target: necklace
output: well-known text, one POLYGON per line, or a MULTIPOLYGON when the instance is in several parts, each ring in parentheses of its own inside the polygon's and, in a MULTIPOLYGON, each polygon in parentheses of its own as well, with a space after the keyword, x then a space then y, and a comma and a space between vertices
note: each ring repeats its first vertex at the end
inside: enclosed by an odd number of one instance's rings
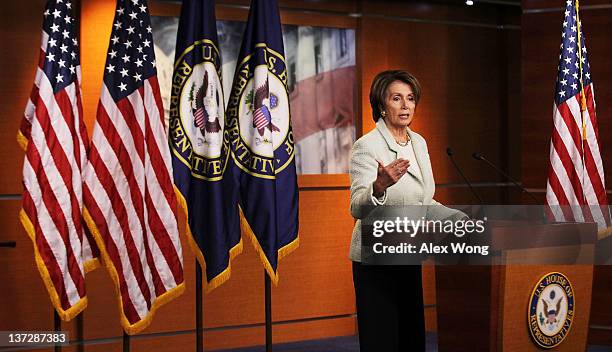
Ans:
POLYGON ((409 135, 407 130, 406 132, 406 142, 399 142, 397 139, 395 140, 398 145, 403 146, 401 147, 407 146, 410 141, 411 140, 409 135))

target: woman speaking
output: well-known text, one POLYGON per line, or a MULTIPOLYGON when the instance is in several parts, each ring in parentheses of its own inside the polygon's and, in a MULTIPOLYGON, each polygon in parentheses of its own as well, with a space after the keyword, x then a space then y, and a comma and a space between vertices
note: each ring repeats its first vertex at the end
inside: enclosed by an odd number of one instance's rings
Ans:
MULTIPOLYGON (((433 198, 435 186, 426 142, 424 138, 410 129, 421 94, 421 87, 417 79, 406 71, 394 70, 379 73, 372 83, 370 91, 370 103, 376 128, 356 141, 353 147, 350 161, 351 195, 350 207, 352 216, 357 219, 353 232, 349 257, 353 262, 353 276, 357 307, 360 348, 361 352, 425 351, 425 332, 421 269, 421 265, 401 266, 387 266, 365 265, 361 263, 361 219, 367 216, 367 211, 377 206, 439 205, 433 198)), ((435 218, 459 219, 466 216, 462 212, 441 206, 436 211, 435 218)))

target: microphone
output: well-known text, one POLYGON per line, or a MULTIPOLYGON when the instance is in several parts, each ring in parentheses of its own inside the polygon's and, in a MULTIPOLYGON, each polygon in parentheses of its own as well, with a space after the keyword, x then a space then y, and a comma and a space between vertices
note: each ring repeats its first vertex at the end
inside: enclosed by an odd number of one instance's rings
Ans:
POLYGON ((461 177, 468 186, 471 192, 476 198, 481 206, 482 204, 483 206, 483 202, 479 195, 477 194, 471 184, 463 173, 458 165, 455 161, 453 157, 454 152, 453 152, 452 148, 448 147, 447 146, 446 152, 455 168, 461 177))
POLYGON ((527 194, 531 199, 535 201, 536 204, 540 203, 535 196, 526 189, 513 178, 502 170, 492 163, 480 153, 474 152, 472 155, 473 158, 479 161, 483 161, 496 171, 499 174, 503 176, 510 181, 518 188, 527 194))

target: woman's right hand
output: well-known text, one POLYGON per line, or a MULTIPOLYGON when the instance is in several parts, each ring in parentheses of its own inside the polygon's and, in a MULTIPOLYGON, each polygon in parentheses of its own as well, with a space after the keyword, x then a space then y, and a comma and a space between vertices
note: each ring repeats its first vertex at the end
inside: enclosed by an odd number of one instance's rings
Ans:
POLYGON ((410 164, 410 160, 400 158, 393 161, 386 166, 383 165, 381 161, 377 160, 378 166, 377 177, 373 184, 373 195, 378 198, 382 196, 387 188, 391 186, 397 182, 407 171, 410 164))

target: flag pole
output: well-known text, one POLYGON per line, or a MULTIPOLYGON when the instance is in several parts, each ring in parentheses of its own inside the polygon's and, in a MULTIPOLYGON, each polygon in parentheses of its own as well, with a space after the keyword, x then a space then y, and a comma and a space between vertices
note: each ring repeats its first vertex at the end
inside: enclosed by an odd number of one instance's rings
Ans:
POLYGON ((581 107, 582 133, 582 141, 586 140, 586 124, 583 112, 586 111, 586 101, 584 88, 583 75, 582 57, 581 32, 581 23, 579 17, 579 0, 576 0, 576 13, 577 35, 578 52, 579 64, 579 79, 581 90, 581 107))
POLYGON ((196 319, 196 352, 203 352, 203 308, 202 285, 202 270, 199 264, 196 259, 195 263, 196 269, 196 319))
POLYGON ((124 330, 122 339, 123 343, 123 352, 129 352, 130 350, 130 335, 128 335, 124 330))
MULTIPOLYGON (((577 46, 579 70, 579 81, 581 90, 580 97, 581 95, 580 104, 580 111, 582 126, 581 142, 582 146, 582 152, 584 152, 584 144, 587 138, 586 133, 586 122, 584 116, 584 112, 586 109, 586 101, 584 88, 583 75, 582 57, 581 32, 581 23, 579 17, 579 0, 576 0, 576 15, 577 37, 577 46)), ((582 157, 583 175, 585 171, 586 173, 585 157, 582 157)), ((586 195, 583 191, 583 200, 586 205, 586 195)), ((582 179, 581 181, 582 185, 584 183, 582 179)))
MULTIPOLYGON (((76 317, 77 328, 76 326, 77 334, 77 340, 81 342, 77 346, 77 352, 84 352, 85 349, 84 344, 84 319, 83 317, 84 313, 83 311, 76 317)), ((75 16, 79 24, 81 21, 81 13, 82 5, 81 0, 73 0, 74 7, 73 12, 73 16, 75 16)), ((80 44, 81 41, 81 30, 80 26, 76 26, 75 30, 77 39, 80 44)))
MULTIPOLYGON (((59 333, 61 330, 61 320, 59 315, 55 309, 53 309, 54 315, 53 314, 54 322, 54 332, 59 333)), ((54 351, 57 352, 61 352, 62 349, 61 346, 62 345, 56 344, 54 348, 54 351)))
POLYGON ((79 342, 77 346, 77 352, 84 352, 84 346, 83 339, 84 341, 83 318, 84 312, 81 312, 76 318, 76 328, 77 338, 76 338, 79 342))
POLYGON ((271 280, 267 272, 264 269, 265 285, 265 320, 266 342, 266 352, 272 352, 272 324, 271 289, 271 280))

